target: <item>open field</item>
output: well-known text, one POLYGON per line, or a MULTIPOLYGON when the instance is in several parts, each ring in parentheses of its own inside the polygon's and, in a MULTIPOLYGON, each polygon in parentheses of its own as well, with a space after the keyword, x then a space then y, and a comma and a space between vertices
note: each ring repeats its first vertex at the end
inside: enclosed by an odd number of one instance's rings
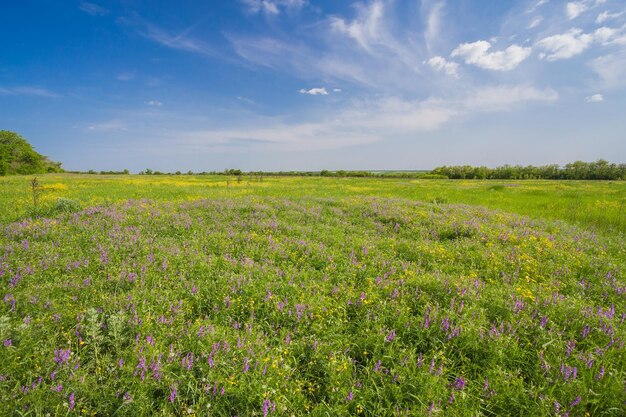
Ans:
MULTIPOLYGON (((132 199, 147 199, 155 201, 181 202, 204 198, 255 196, 268 197, 288 196, 293 198, 310 197, 336 198, 357 197, 376 197, 397 198, 442 203, 456 203, 478 205, 542 219, 562 220, 611 232, 626 232, 626 182, 525 180, 521 181, 449 180, 415 180, 352 178, 294 177, 264 177, 261 181, 257 178, 244 177, 240 183, 235 177, 170 175, 158 176, 111 176, 62 174, 38 176, 45 189, 41 197, 43 206, 51 206, 60 197, 76 199, 84 207, 106 204, 132 199)), ((17 176, 13 177, 0 177, 0 224, 25 218, 32 207, 32 196, 29 189, 29 181, 32 177, 17 176)))
POLYGON ((53 175, 41 177, 40 211, 53 215, 32 220, 25 217, 31 208, 27 177, 0 178, 0 278, 3 300, 0 313, 0 415, 80 415, 283 416, 298 415, 595 416, 621 416, 626 402, 626 250, 624 242, 626 183, 529 181, 517 182, 295 178, 244 179, 191 176, 87 176, 53 175), (56 201, 59 197, 78 201, 81 207, 56 201))

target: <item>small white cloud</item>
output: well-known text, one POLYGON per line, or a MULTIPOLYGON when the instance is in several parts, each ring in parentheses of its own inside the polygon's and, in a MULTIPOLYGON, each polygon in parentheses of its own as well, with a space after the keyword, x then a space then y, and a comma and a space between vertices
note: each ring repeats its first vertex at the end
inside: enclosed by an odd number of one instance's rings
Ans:
POLYGON ((163 103, 157 100, 149 100, 144 103, 150 106, 156 107, 160 107, 164 104, 163 103))
POLYGON ((575 2, 568 2, 566 6, 566 12, 569 19, 572 20, 576 18, 581 14, 587 10, 588 8, 587 2, 582 1, 579 1, 575 2))
POLYGON ((528 47, 524 47, 514 44, 502 51, 488 52, 491 47, 491 43, 487 41, 481 40, 471 43, 465 43, 461 44, 451 53, 451 57, 458 57, 463 58, 466 64, 471 64, 485 69, 501 71, 508 71, 515 68, 531 54, 532 48, 528 47))
POLYGON ((617 18, 624 14, 624 12, 616 13, 611 13, 607 11, 604 11, 598 15, 596 19, 596 23, 601 24, 608 20, 617 18))
POLYGON ((596 103, 604 101, 604 98, 602 94, 593 94, 593 95, 586 97, 585 96, 585 101, 589 103, 596 103))
POLYGON ((339 88, 335 88, 334 87, 333 92, 337 93, 341 93, 342 91, 343 90, 339 88))
POLYGON ((529 24, 527 27, 528 29, 532 29, 536 27, 543 21, 543 17, 539 16, 536 16, 529 24))
POLYGON ((459 66, 456 62, 448 61, 443 57, 439 56, 431 57, 427 62, 427 64, 437 71, 444 72, 446 75, 458 78, 458 70, 459 66))
POLYGON ((92 16, 104 16, 108 14, 110 12, 106 9, 96 4, 87 2, 81 2, 79 6, 80 10, 92 16))
POLYGON ((325 87, 320 87, 322 88, 312 88, 308 90, 304 89, 300 89, 299 91, 301 94, 316 95, 327 95, 329 94, 325 87))

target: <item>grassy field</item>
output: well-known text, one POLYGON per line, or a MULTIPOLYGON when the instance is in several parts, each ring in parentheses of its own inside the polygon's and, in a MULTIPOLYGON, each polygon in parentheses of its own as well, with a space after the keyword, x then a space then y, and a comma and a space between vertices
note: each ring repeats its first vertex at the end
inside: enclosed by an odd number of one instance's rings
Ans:
POLYGON ((87 176, 53 175, 41 177, 40 217, 30 218, 33 208, 26 177, 1 178, 0 293, 0 415, 70 415, 289 416, 294 415, 355 416, 621 416, 626 405, 626 249, 624 245, 625 183, 528 181, 516 182, 294 178, 243 179, 193 176, 87 176))
MULTIPOLYGON (((561 220, 610 232, 626 232, 626 182, 529 180, 523 181, 441 180, 409 180, 358 178, 288 177, 243 178, 239 183, 236 177, 212 176, 108 176, 63 174, 37 177, 44 189, 41 195, 41 204, 45 207, 52 207, 59 198, 76 199, 82 207, 106 204, 132 199, 147 199, 155 201, 181 202, 204 198, 236 198, 244 196, 277 197, 286 196, 294 198, 309 197, 338 198, 369 197, 402 198, 426 202, 471 204, 497 209, 541 219, 561 220)), ((30 177, 0 177, 0 223, 5 223, 27 217, 32 209, 32 194, 29 187, 30 177)))

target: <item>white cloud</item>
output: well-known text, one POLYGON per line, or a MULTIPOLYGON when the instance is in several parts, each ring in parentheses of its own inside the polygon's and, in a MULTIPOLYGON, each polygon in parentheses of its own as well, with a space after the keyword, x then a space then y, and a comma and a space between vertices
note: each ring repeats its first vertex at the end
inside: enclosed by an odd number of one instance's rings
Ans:
POLYGON ((79 6, 80 10, 81 10, 86 13, 93 16, 103 16, 108 15, 109 11, 103 7, 93 3, 85 2, 81 2, 79 6))
POLYGON ((593 40, 593 37, 589 34, 584 33, 580 28, 574 28, 565 33, 551 36, 544 38, 537 42, 537 46, 548 52, 539 56, 548 60, 551 61, 570 58, 581 53, 589 47, 593 40))
POLYGON ((160 107, 164 104, 163 103, 157 100, 150 100, 145 102, 148 106, 156 107, 160 107))
POLYGON ((536 43, 536 46, 547 52, 540 54, 541 58, 551 61, 570 58, 580 54, 590 47, 594 42, 598 42, 602 44, 622 44, 626 43, 626 35, 624 34, 625 28, 617 29, 605 27, 601 27, 590 33, 584 33, 580 28, 574 28, 562 34, 553 35, 542 39, 536 43))
POLYGON ((60 95, 45 88, 34 86, 18 86, 16 87, 0 87, 0 95, 20 95, 35 96, 51 98, 56 98, 60 97, 60 95))
POLYGON ((458 78, 458 70, 459 66, 456 62, 448 61, 443 57, 440 56, 436 56, 431 58, 426 62, 434 69, 443 72, 449 76, 453 77, 458 78))
POLYGON ((487 41, 482 40, 471 43, 463 43, 451 52, 451 57, 459 57, 464 59, 465 63, 475 65, 485 69, 501 71, 509 71, 516 67, 530 55, 532 48, 528 47, 522 47, 514 44, 504 50, 495 52, 487 52, 491 47, 491 43, 487 41))
POLYGON ((606 3, 606 0, 579 0, 566 3, 566 11, 567 17, 571 20, 575 19, 582 14, 603 4, 606 3))
POLYGON ((602 94, 593 94, 593 95, 586 97, 585 96, 585 101, 589 103, 595 103, 604 101, 604 98, 602 94))
POLYGON ((312 88, 308 90, 304 89, 300 89, 299 91, 301 94, 316 95, 327 95, 329 94, 325 87, 320 87, 322 88, 312 88))
POLYGON ((276 15, 280 14, 280 9, 293 10, 299 9, 305 6, 309 2, 306 0, 242 0, 248 12, 254 14, 262 12, 269 15, 276 15))
POLYGON ((596 19, 596 23, 601 24, 608 20, 615 19, 619 17, 625 13, 623 12, 615 13, 611 13, 607 11, 604 11, 598 15, 596 19))
POLYGON ((575 2, 568 2, 566 6, 566 13, 569 19, 571 20, 576 18, 581 14, 587 10, 588 8, 587 2, 582 1, 579 1, 575 2))
POLYGON ((340 93, 342 92, 342 89, 338 88, 334 88, 333 91, 333 92, 340 93))

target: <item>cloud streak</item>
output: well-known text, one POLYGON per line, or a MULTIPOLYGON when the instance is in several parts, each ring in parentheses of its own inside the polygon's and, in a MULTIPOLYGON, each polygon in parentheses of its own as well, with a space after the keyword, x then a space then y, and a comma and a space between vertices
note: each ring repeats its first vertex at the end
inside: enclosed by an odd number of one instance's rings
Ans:
POLYGON ((79 6, 80 10, 92 16, 105 16, 109 14, 109 10, 103 7, 93 3, 87 2, 81 2, 79 6))
POLYGON ((243 149, 260 148, 264 150, 303 151, 336 149, 382 141, 392 137, 436 130, 446 125, 460 122, 478 113, 505 112, 532 103, 553 103, 560 96, 552 89, 539 89, 531 85, 521 84, 519 85, 498 85, 471 90, 461 97, 444 99, 433 97, 422 100, 408 100, 395 96, 391 96, 376 100, 363 100, 355 101, 335 115, 317 122, 295 123, 291 124, 277 123, 273 120, 266 121, 267 127, 257 127, 197 131, 177 134, 180 139, 180 145, 193 148, 226 151, 238 147, 243 149))
POLYGON ((34 86, 17 86, 15 87, 0 87, 0 95, 16 95, 35 96, 49 98, 58 98, 62 96, 45 88, 34 86))

